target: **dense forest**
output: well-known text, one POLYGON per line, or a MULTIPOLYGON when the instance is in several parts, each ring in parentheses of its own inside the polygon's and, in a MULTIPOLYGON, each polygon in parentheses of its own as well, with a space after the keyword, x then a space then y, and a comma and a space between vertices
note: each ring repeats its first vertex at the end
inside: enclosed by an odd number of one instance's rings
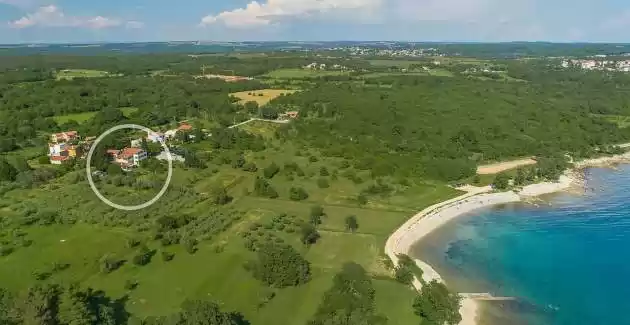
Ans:
POLYGON ((571 153, 579 157, 592 155, 594 148, 602 145, 620 143, 630 139, 630 132, 626 129, 620 129, 613 123, 592 114, 602 112, 598 107, 618 107, 623 110, 627 98, 614 87, 601 87, 577 92, 570 86, 537 85, 530 83, 502 83, 464 79, 408 77, 396 79, 394 88, 368 88, 349 85, 321 85, 293 96, 276 100, 274 104, 281 106, 299 107, 306 118, 282 130, 283 137, 295 138, 320 148, 331 155, 354 159, 356 166, 370 170, 377 175, 388 175, 396 173, 448 180, 460 179, 474 174, 475 162, 496 161, 528 155, 550 157, 571 153), (583 101, 588 96, 599 99, 589 106, 590 101, 583 101))

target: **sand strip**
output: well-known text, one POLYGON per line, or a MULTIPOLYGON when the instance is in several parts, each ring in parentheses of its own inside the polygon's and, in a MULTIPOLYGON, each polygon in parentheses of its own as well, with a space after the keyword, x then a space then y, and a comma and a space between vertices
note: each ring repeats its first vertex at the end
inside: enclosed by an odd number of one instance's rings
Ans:
MULTIPOLYGON (((458 197, 436 204, 425 209, 415 215, 406 222, 389 237, 386 243, 385 252, 394 263, 398 263, 397 254, 408 254, 412 245, 436 229, 448 222, 460 216, 478 209, 495 205, 517 202, 532 197, 567 190, 580 182, 579 170, 591 166, 608 166, 612 164, 630 162, 630 152, 615 156, 586 160, 574 164, 574 169, 566 171, 560 178, 558 182, 545 182, 526 186, 518 192, 512 191, 497 193, 492 193, 492 187, 477 187, 469 186, 462 188, 466 193, 458 197)), ((460 310, 462 320, 459 325, 477 325, 478 305, 473 299, 464 296, 460 310)), ((443 281, 439 274, 428 264, 420 260, 415 260, 417 265, 423 270, 423 280, 429 282, 433 280, 443 281)), ((418 279, 414 279, 413 286, 418 290, 422 289, 422 284, 418 279)))

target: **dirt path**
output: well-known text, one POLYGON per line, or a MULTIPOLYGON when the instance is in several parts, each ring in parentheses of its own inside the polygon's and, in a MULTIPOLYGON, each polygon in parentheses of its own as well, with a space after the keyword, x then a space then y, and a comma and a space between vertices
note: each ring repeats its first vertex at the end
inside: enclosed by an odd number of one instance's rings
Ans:
POLYGON ((529 158, 525 158, 527 159, 522 159, 510 161, 503 162, 492 164, 479 166, 477 169, 477 174, 482 175, 486 175, 497 174, 502 172, 508 170, 524 166, 536 164, 536 160, 529 158))

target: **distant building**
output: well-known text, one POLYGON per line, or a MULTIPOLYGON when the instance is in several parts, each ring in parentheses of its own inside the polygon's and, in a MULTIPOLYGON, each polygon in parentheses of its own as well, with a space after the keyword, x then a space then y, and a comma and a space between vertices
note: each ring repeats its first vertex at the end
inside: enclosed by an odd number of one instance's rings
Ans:
POLYGON ((297 111, 288 111, 284 113, 278 115, 278 118, 282 120, 293 119, 297 119, 299 116, 299 112, 297 111))
POLYGON ((165 135, 159 132, 147 132, 147 140, 154 143, 160 143, 165 141, 165 135))
POLYGON ((186 123, 182 123, 177 129, 179 131, 189 131, 193 129, 194 128, 190 125, 186 123))
MULTIPOLYGON (((170 155, 170 160, 175 161, 185 162, 185 158, 181 156, 171 152, 170 155)), ((162 151, 159 155, 155 157, 156 159, 165 161, 169 160, 169 155, 164 151, 162 151)))
POLYGON ((50 158, 50 163, 59 165, 65 163, 70 158, 75 158, 81 156, 82 152, 81 147, 76 145, 72 145, 67 142, 70 142, 79 140, 79 135, 77 131, 68 131, 64 132, 51 134, 50 139, 51 141, 48 145, 48 155, 50 158))

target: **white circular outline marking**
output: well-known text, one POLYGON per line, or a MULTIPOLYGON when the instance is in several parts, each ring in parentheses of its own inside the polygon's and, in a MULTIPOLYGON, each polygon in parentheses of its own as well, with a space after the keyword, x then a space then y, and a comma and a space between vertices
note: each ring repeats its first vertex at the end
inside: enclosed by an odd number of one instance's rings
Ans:
POLYGON ((135 129, 142 130, 148 133, 156 133, 152 130, 143 126, 135 124, 123 124, 111 128, 107 130, 98 137, 90 148, 87 158, 86 169, 88 181, 92 190, 100 200, 112 207, 120 210, 133 211, 142 209, 148 207, 158 201, 166 191, 170 183, 172 175, 172 157, 169 149, 163 140, 160 143, 162 147, 167 154, 168 170, 167 178, 159 193, 153 198, 145 203, 133 206, 126 206, 114 203, 103 196, 96 187, 93 181, 91 173, 91 159, 97 145, 108 135, 116 131, 123 129, 135 129))

